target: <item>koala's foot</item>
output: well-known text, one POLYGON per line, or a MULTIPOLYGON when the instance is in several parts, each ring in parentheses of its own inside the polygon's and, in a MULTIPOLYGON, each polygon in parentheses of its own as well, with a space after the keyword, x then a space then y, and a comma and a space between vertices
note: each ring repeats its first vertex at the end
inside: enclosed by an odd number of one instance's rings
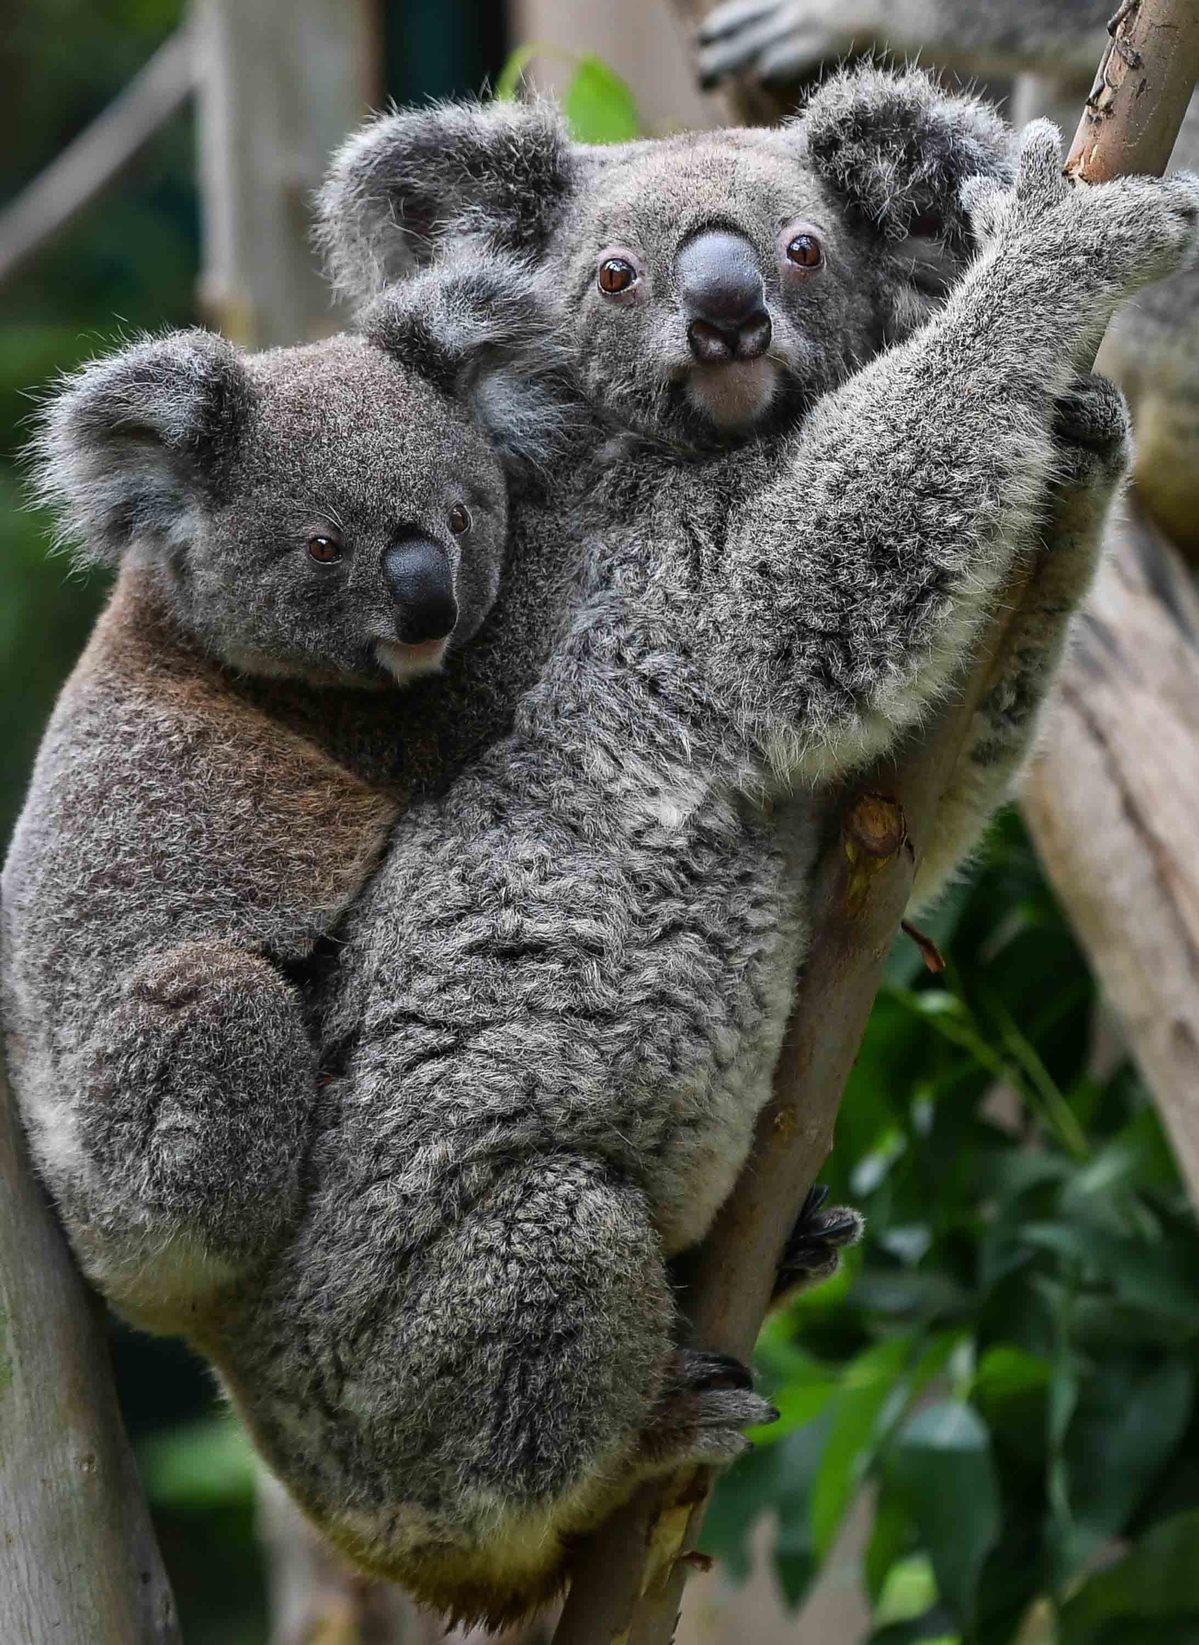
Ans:
POLYGON ((774 1302, 832 1276, 839 1264, 841 1250, 858 1242, 864 1227, 864 1220, 859 1212, 849 1206, 835 1206, 825 1209, 829 1191, 825 1185, 815 1184, 809 1192, 784 1250, 773 1291, 774 1302))
POLYGON ((147 1250, 182 1234, 210 1256, 241 1260, 266 1249, 290 1220, 298 1195, 298 1179, 316 1087, 316 1057, 292 987, 268 961, 225 942, 187 943, 145 960, 128 976, 122 1004, 100 1027, 92 1042, 80 1137, 99 1182, 98 1194, 108 1222, 130 1218, 141 1230, 147 1250))
POLYGON ((744 1429, 777 1420, 777 1410, 753 1391, 751 1373, 743 1363, 730 1356, 683 1349, 674 1356, 662 1394, 641 1443, 641 1458, 649 1472, 668 1472, 678 1467, 696 1464, 720 1466, 731 1462, 751 1448, 744 1429))

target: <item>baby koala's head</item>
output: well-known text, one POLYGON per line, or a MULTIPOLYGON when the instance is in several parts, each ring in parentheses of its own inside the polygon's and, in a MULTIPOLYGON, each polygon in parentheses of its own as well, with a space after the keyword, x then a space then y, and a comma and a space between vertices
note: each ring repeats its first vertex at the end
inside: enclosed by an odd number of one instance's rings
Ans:
POLYGON ((202 329, 143 341, 88 365, 65 382, 47 407, 34 449, 37 491, 59 511, 61 537, 77 543, 82 559, 111 562, 130 556, 154 568, 180 622, 222 661, 242 671, 326 683, 385 684, 428 672, 477 631, 494 602, 504 559, 508 481, 548 458, 567 409, 557 387, 553 345, 541 324, 524 270, 498 260, 429 273, 382 296, 364 313, 356 331, 307 346, 251 354, 202 329))

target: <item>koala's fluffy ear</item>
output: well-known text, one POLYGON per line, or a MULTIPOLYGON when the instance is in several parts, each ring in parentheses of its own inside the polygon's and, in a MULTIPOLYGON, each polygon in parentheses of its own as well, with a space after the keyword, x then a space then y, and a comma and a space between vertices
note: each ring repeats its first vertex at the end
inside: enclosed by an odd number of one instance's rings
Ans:
POLYGON ((361 313, 357 322, 366 337, 464 406, 488 436, 501 459, 517 471, 543 469, 562 448, 574 418, 575 396, 570 384, 567 353, 557 338, 552 305, 543 270, 529 261, 497 255, 472 256, 433 267, 388 289, 361 313))
POLYGON ((60 541, 78 543, 82 560, 112 562, 135 540, 154 540, 167 546, 187 540, 195 508, 206 495, 236 437, 253 393, 239 352, 220 336, 193 329, 147 340, 92 362, 65 378, 46 406, 30 452, 36 500, 58 511, 60 541))
POLYGON ((857 220, 876 233, 918 291, 936 293, 958 274, 973 248, 959 190, 966 179, 979 175, 1008 180, 1013 170, 1013 138, 1010 129, 991 106, 974 97, 947 92, 933 77, 917 69, 896 73, 866 63, 835 74, 814 93, 802 114, 788 124, 787 131, 803 144, 811 164, 857 220))
POLYGON ((512 255, 534 255, 540 251, 570 192, 573 172, 571 144, 561 116, 553 104, 498 101, 487 104, 448 104, 379 117, 351 137, 336 154, 318 201, 318 237, 334 284, 354 300, 369 298, 465 237, 482 237, 512 255))

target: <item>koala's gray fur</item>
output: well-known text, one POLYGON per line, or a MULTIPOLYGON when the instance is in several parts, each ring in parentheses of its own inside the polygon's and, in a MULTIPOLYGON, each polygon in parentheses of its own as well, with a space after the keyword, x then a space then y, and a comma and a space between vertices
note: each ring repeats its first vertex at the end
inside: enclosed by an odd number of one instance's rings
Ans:
MULTIPOLYGON (((1067 189, 1053 132, 1032 131, 1014 193, 1006 191, 1007 141, 968 100, 945 100, 919 75, 881 85, 871 72, 833 82, 814 103, 809 128, 641 148, 625 170, 583 156, 585 188, 546 182, 571 226, 561 265, 542 247, 595 406, 636 431, 598 451, 576 491, 570 523, 583 548, 540 679, 518 704, 514 727, 438 800, 416 805, 396 827, 386 859, 351 914, 323 1002, 324 1053, 330 1064, 304 1219, 217 1351, 224 1376, 268 1458, 326 1532, 365 1566, 402 1579, 432 1604, 495 1621, 527 1609, 560 1581, 564 1546, 649 1471, 733 1455, 763 1406, 723 1368, 679 1350, 665 1260, 700 1237, 735 1177, 767 1085, 806 931, 801 889, 814 842, 814 793, 917 726, 954 677, 1016 556, 1049 531, 1062 543, 971 748, 981 791, 1022 745, 1047 662, 1091 563, 1095 528, 1122 466, 1125 423, 1118 394, 1076 373, 1121 295, 1173 269, 1196 240, 1196 181, 1067 189), (819 301, 785 307, 786 379, 759 407, 783 398, 802 420, 729 452, 669 382, 669 302, 647 306, 616 348, 580 277, 613 227, 634 221, 665 284, 674 247, 714 204, 759 246, 771 244, 779 191, 826 223, 830 279, 819 301), (990 173, 969 195, 987 249, 922 330, 884 346, 928 306, 905 274, 899 294, 879 278, 900 263, 903 227, 867 214, 864 168, 904 153, 904 102, 913 166, 941 139, 925 186, 946 227, 946 256, 968 239, 956 202, 963 174, 990 173), (856 163, 840 165, 838 120, 856 163)), ((470 223, 484 213, 487 116, 413 116, 426 192, 456 168, 470 223), (438 120, 463 118, 470 161, 435 139, 438 120)), ((389 147, 378 133, 364 147, 379 192, 363 210, 407 224, 403 200, 382 183, 389 147)), ((387 238, 354 223, 374 271, 387 264, 387 238)), ((424 194, 419 234, 447 218, 446 198, 424 194)), ((535 155, 563 161, 533 114, 535 155)), ((507 177, 517 116, 500 113, 507 177)), ((530 226, 511 218, 527 257, 530 226)))
POLYGON ((199 330, 146 341, 83 368, 49 404, 36 454, 39 485, 84 559, 122 562, 115 593, 52 716, 4 873, 2 982, 10 1070, 37 1166, 54 1193, 84 1269, 117 1306, 143 1324, 197 1333, 228 1282, 268 1252, 295 1214, 317 1079, 316 1045, 294 977, 342 918, 376 861, 398 806, 364 756, 370 743, 395 763, 396 681, 429 663, 396 640, 399 607, 380 565, 394 534, 414 528, 443 544, 452 566, 459 618, 450 645, 468 642, 494 602, 506 544, 508 472, 546 457, 549 348, 526 349, 527 300, 474 271, 353 336, 251 356, 199 330), (305 551, 312 533, 337 531, 344 559, 319 565, 305 551), (469 503, 471 528, 455 538, 446 517, 458 501, 469 503), (315 708, 310 720, 275 709, 292 694, 315 708), (491 400, 504 377, 509 414, 495 427, 491 400))
MULTIPOLYGON (((743 70, 776 82, 798 81, 851 52, 879 47, 990 80, 1014 75, 1011 105, 1018 123, 1045 114, 1073 134, 1105 47, 1113 0, 825 0, 725 0, 711 9, 699 31, 698 69, 708 83, 743 70)), ((1199 545, 1199 269, 1189 269, 1147 289, 1116 313, 1098 362, 1126 393, 1137 430, 1134 478, 1139 497, 1172 538, 1194 560, 1199 545)), ((1174 165, 1199 170, 1199 99, 1193 99, 1174 149, 1174 165)))

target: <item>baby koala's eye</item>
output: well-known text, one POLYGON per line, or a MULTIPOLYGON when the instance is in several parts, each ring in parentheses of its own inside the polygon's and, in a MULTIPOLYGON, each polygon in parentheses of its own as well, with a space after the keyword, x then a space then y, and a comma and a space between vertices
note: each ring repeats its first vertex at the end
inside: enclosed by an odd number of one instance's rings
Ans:
POLYGON ((819 241, 816 236, 808 232, 800 232, 788 241, 786 248, 786 256, 793 265, 808 270, 819 268, 823 261, 823 252, 819 241))
POLYGON ((462 536, 470 529, 472 522, 471 516, 466 506, 460 503, 455 505, 450 509, 448 518, 452 532, 458 536, 462 536))
POLYGON ((330 564, 342 559, 342 545, 335 536, 318 533, 309 537, 307 545, 309 557, 320 564, 330 564))
POLYGON ((638 278, 636 270, 628 260, 620 257, 608 257, 600 263, 597 278, 599 288, 607 294, 612 295, 623 292, 631 288, 638 278))

